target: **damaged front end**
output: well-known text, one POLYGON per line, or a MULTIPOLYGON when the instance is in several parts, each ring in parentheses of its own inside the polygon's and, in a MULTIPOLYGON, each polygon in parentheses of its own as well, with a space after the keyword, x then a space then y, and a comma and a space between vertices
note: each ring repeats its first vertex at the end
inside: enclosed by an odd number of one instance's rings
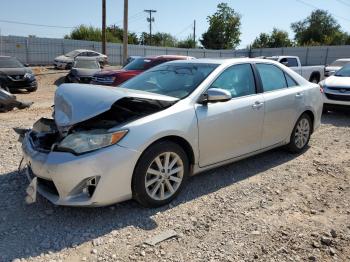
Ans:
POLYGON ((158 112, 174 104, 167 101, 152 100, 139 98, 125 97, 114 103, 109 110, 82 122, 79 122, 71 126, 57 126, 55 119, 42 118, 35 123, 29 135, 36 151, 45 152, 55 151, 60 152, 69 152, 77 155, 115 144, 121 140, 127 133, 128 129, 123 129, 109 133, 110 129, 115 128, 121 125, 158 112))
MULTIPOLYGON (((159 100, 146 94, 140 94, 132 95, 125 91, 118 92, 112 100, 110 91, 105 94, 87 97, 86 93, 81 95, 75 90, 71 93, 60 87, 56 93, 55 100, 54 119, 42 118, 37 121, 30 130, 16 130, 24 136, 22 146, 24 154, 24 161, 26 165, 30 181, 36 178, 38 191, 52 202, 56 204, 64 204, 68 201, 76 203, 89 203, 94 194, 103 174, 110 172, 106 170, 102 171, 97 168, 102 162, 113 161, 114 156, 107 154, 105 150, 97 151, 97 150, 115 145, 130 131, 122 127, 126 124, 135 120, 161 111, 176 103, 176 99, 159 100), (76 174, 71 177, 71 173, 76 174)), ((117 146, 114 150, 125 150, 119 154, 121 159, 131 159, 139 153, 117 146)), ((31 183, 29 191, 36 187, 31 183)), ((35 195, 30 195, 31 199, 35 199, 35 195)), ((128 169, 130 165, 126 165, 125 169, 128 169)), ((89 90, 85 85, 85 89, 89 90)))

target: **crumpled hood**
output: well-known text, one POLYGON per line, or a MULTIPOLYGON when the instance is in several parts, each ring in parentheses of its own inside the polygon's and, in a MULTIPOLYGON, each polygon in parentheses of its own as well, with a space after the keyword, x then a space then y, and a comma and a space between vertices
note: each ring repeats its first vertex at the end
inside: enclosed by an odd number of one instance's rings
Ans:
POLYGON ((140 98, 153 100, 166 101, 177 101, 177 98, 140 91, 127 89, 118 87, 119 88, 114 88, 102 86, 81 84, 61 84, 56 91, 54 100, 55 108, 54 118, 57 126, 66 128, 94 117, 108 111, 115 102, 123 98, 128 97, 140 98))
POLYGON ((62 55, 57 57, 56 56, 55 60, 61 62, 73 62, 74 60, 73 58, 62 55))
POLYGON ((325 86, 330 87, 346 87, 350 88, 350 77, 339 77, 332 75, 334 76, 328 77, 330 78, 325 79, 325 86))

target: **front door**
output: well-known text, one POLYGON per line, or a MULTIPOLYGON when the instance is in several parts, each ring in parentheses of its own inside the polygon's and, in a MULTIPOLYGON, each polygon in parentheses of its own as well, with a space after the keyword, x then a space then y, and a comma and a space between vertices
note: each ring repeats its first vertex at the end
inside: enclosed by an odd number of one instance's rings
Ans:
POLYGON ((220 88, 230 91, 232 95, 232 99, 226 102, 210 103, 206 105, 196 104, 196 112, 198 121, 199 139, 199 149, 200 153, 199 164, 202 167, 206 166, 237 157, 245 154, 259 150, 261 147, 261 139, 264 116, 264 104, 263 95, 256 92, 255 80, 252 68, 250 64, 241 64, 228 67, 214 82, 210 88, 220 88))

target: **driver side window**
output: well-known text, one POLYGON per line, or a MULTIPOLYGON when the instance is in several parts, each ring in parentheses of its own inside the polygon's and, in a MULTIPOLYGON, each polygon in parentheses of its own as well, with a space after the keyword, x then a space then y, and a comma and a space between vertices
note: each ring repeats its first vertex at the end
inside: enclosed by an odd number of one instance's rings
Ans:
POLYGON ((256 90, 254 76, 252 68, 250 64, 241 64, 235 65, 230 67, 223 72, 213 83, 210 88, 218 88, 226 90, 230 92, 233 98, 245 96, 255 94, 256 90))

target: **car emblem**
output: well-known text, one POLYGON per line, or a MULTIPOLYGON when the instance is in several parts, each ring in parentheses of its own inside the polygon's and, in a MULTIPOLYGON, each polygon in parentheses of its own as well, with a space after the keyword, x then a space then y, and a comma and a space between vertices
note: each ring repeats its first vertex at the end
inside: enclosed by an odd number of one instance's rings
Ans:
POLYGON ((20 78, 20 76, 18 75, 14 78, 17 80, 21 79, 20 78))
POLYGON ((339 90, 342 94, 343 93, 347 92, 347 89, 341 89, 339 90))

